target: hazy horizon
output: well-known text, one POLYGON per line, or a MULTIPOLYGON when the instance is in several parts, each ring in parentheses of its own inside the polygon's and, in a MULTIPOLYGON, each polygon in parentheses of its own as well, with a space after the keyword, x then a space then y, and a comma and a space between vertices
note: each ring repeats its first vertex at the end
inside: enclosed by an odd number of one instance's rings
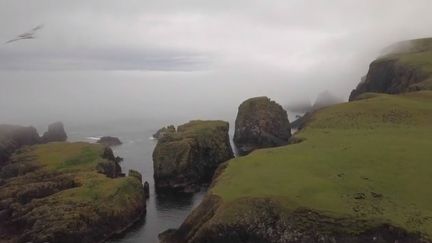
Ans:
POLYGON ((265 95, 285 106, 291 103, 312 102, 320 92, 327 90, 338 97, 347 100, 349 93, 367 71, 369 63, 387 46, 402 40, 432 36, 432 30, 429 26, 432 16, 428 13, 432 3, 426 0, 406 1, 324 1, 307 2, 301 1, 196 1, 113 1, 109 0, 61 2, 51 0, 31 1, 5 1, 0 1, 0 42, 5 42, 40 24, 45 26, 36 33, 38 38, 0 45, 0 123, 43 124, 58 120, 78 123, 112 121, 123 119, 226 119, 235 116, 238 105, 246 98, 265 95))

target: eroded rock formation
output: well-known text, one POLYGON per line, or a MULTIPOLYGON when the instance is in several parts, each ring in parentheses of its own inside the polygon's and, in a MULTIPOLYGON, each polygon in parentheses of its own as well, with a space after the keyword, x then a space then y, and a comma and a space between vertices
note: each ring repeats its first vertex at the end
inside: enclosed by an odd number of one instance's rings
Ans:
POLYGON ((234 142, 239 150, 240 154, 247 154, 255 149, 262 148, 279 146, 287 144, 289 139, 291 136, 291 128, 288 120, 287 113, 280 105, 266 97, 256 97, 244 101, 239 107, 237 117, 235 123, 235 127, 234 142))

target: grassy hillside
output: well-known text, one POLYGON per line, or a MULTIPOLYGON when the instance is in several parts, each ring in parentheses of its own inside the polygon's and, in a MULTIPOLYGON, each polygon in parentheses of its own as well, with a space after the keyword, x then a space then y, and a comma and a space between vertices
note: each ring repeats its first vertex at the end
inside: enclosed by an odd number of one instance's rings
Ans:
POLYGON ((316 113, 309 125, 296 136, 304 140, 300 143, 277 148, 258 150, 247 156, 231 160, 224 172, 218 179, 211 192, 221 197, 225 205, 234 203, 245 198, 272 198, 281 202, 288 211, 300 208, 307 208, 332 217, 346 217, 364 219, 368 222, 387 222, 413 232, 420 231, 432 240, 432 195, 429 190, 432 182, 432 91, 422 91, 402 95, 366 94, 364 99, 327 108, 316 113))

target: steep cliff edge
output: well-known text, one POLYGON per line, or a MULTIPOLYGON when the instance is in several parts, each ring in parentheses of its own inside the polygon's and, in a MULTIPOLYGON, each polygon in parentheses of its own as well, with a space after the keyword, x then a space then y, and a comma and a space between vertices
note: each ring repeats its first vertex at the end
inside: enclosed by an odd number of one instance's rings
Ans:
POLYGON ((178 127, 176 131, 167 133, 159 139, 153 153, 154 171, 155 185, 158 190, 174 190, 187 191, 194 190, 198 184, 209 182, 215 170, 221 163, 233 158, 233 153, 230 145, 228 132, 229 128, 229 123, 222 121, 192 121, 178 127))
POLYGON ((354 100, 360 95, 367 92, 373 92, 394 94, 422 90, 432 90, 432 38, 427 38, 402 42, 392 45, 384 51, 387 53, 370 64, 369 70, 366 76, 351 93, 349 100, 354 100))
POLYGON ((122 231, 141 217, 145 212, 145 197, 143 187, 140 181, 134 177, 119 177, 119 167, 116 161, 109 159, 114 157, 111 150, 97 144, 79 143, 50 143, 22 148, 15 153, 6 164, 0 168, 0 238, 2 242, 99 242, 105 240, 115 233, 122 231), (105 170, 100 170, 101 164, 105 170))
POLYGON ((429 185, 432 181, 430 159, 432 155, 430 151, 432 132, 432 91, 422 91, 399 95, 375 94, 366 99, 325 108, 314 113, 304 128, 296 135, 303 140, 299 143, 276 148, 260 149, 249 155, 230 160, 215 179, 204 201, 192 212, 179 229, 167 231, 160 235, 161 242, 249 242, 299 242, 432 242, 432 210, 429 185))
POLYGON ((245 155, 258 148, 274 147, 284 145, 286 145, 291 135, 291 128, 288 119, 287 113, 280 105, 266 97, 255 97, 245 101, 239 106, 235 124, 234 142, 238 149, 240 154, 245 155))

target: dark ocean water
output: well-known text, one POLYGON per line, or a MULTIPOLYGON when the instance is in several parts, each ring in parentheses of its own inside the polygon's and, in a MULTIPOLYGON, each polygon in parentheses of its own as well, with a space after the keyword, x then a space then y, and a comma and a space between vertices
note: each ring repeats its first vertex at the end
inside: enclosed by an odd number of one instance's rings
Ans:
MULTIPOLYGON (((179 227, 184 220, 188 215, 201 201, 206 192, 206 189, 194 194, 166 195, 157 195, 154 189, 153 170, 152 153, 157 141, 152 139, 152 135, 161 127, 171 124, 178 125, 188 121, 186 120, 171 120, 141 119, 137 120, 122 120, 115 122, 102 122, 93 124, 77 125, 65 123, 65 126, 70 142, 78 141, 95 142, 98 137, 105 136, 112 136, 119 137, 123 144, 113 148, 115 154, 125 159, 121 164, 123 172, 127 173, 130 168, 139 171, 143 177, 143 181, 148 181, 150 184, 150 197, 147 202, 147 212, 145 218, 123 234, 109 241, 117 243, 133 243, 140 242, 149 243, 158 242, 158 234, 168 229, 179 227)), ((232 139, 235 116, 231 119, 224 119, 230 122, 230 135, 232 139)), ((295 119, 295 114, 289 114, 291 120, 295 119)))
POLYGON ((163 231, 172 228, 177 228, 183 221, 191 211, 195 207, 199 204, 205 194, 205 188, 200 192, 194 194, 166 195, 156 195, 154 188, 152 153, 157 141, 151 139, 152 134, 158 129, 168 123, 163 123, 163 121, 151 121, 142 120, 138 121, 127 121, 115 122, 108 124, 102 124, 74 126, 65 124, 68 131, 69 141, 80 141, 95 142, 98 137, 107 135, 119 137, 123 144, 113 148, 115 154, 125 159, 121 164, 123 172, 127 173, 130 168, 139 171, 143 176, 143 181, 148 181, 150 184, 150 197, 147 202, 147 212, 145 218, 125 233, 111 240, 110 242, 120 242, 124 243, 141 242, 149 243, 158 242, 158 234, 163 231))

